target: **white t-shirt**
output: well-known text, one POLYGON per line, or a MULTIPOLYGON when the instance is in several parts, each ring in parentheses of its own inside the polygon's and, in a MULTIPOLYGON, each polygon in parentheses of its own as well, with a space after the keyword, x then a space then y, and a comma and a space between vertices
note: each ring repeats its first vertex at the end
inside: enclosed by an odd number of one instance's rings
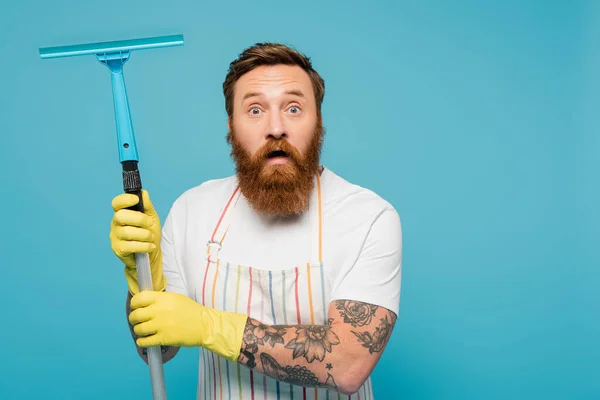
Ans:
MULTIPOLYGON (((372 191, 350 183, 325 167, 321 176, 322 199, 323 241, 322 249, 324 270, 328 280, 332 282, 330 300, 345 299, 365 302, 384 307, 398 314, 400 298, 402 239, 400 218, 393 206, 372 191)), ((168 282, 167 290, 193 296, 202 282, 200 271, 205 263, 203 257, 206 252, 206 245, 212 234, 222 211, 237 185, 236 175, 225 178, 210 180, 186 191, 174 202, 164 223, 162 243, 163 257, 163 270, 168 282)), ((255 213, 242 194, 236 206, 235 214, 219 257, 235 264, 248 265, 258 269, 283 269, 304 263, 311 258, 312 228, 307 213, 291 220, 277 217, 265 217, 255 213)))

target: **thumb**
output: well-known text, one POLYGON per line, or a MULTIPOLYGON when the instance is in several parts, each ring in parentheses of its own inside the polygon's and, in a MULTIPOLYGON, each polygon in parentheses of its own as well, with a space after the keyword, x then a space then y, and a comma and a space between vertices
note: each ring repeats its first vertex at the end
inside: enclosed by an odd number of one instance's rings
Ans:
POLYGON ((145 213, 150 216, 154 216, 157 215, 156 211, 150 198, 149 194, 146 190, 142 189, 141 191, 142 195, 142 199, 144 210, 145 213))

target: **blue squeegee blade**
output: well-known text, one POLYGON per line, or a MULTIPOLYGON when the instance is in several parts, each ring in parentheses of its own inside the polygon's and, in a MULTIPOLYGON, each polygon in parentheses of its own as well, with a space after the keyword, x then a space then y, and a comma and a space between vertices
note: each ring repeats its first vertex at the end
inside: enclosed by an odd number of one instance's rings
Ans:
POLYGON ((183 34, 174 35, 135 39, 94 43, 40 48, 39 51, 41 59, 77 56, 83 55, 115 53, 116 52, 126 52, 136 50, 178 46, 183 44, 183 34))

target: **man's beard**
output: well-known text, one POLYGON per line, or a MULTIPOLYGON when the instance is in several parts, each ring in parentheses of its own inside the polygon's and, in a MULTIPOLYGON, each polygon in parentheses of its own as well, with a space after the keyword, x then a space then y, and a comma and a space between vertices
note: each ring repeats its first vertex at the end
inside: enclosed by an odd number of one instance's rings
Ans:
POLYGON ((324 131, 321 118, 318 117, 317 127, 304 155, 300 154, 297 149, 284 138, 278 139, 271 139, 253 155, 249 154, 238 141, 233 129, 227 134, 227 140, 232 146, 231 155, 235 163, 237 176, 241 193, 245 196, 255 211, 263 214, 287 217, 300 214, 307 209, 311 192, 314 185, 314 178, 320 168, 320 155, 322 146, 324 131), (287 158, 287 163, 271 165, 267 164, 269 153, 277 149, 285 151, 287 158))

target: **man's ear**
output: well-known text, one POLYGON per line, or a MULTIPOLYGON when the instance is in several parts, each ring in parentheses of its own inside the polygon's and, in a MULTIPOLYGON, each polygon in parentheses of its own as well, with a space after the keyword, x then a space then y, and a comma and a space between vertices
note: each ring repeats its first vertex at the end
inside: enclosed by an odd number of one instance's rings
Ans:
POLYGON ((231 133, 232 127, 232 121, 231 117, 228 117, 227 124, 229 133, 230 131, 231 133))

